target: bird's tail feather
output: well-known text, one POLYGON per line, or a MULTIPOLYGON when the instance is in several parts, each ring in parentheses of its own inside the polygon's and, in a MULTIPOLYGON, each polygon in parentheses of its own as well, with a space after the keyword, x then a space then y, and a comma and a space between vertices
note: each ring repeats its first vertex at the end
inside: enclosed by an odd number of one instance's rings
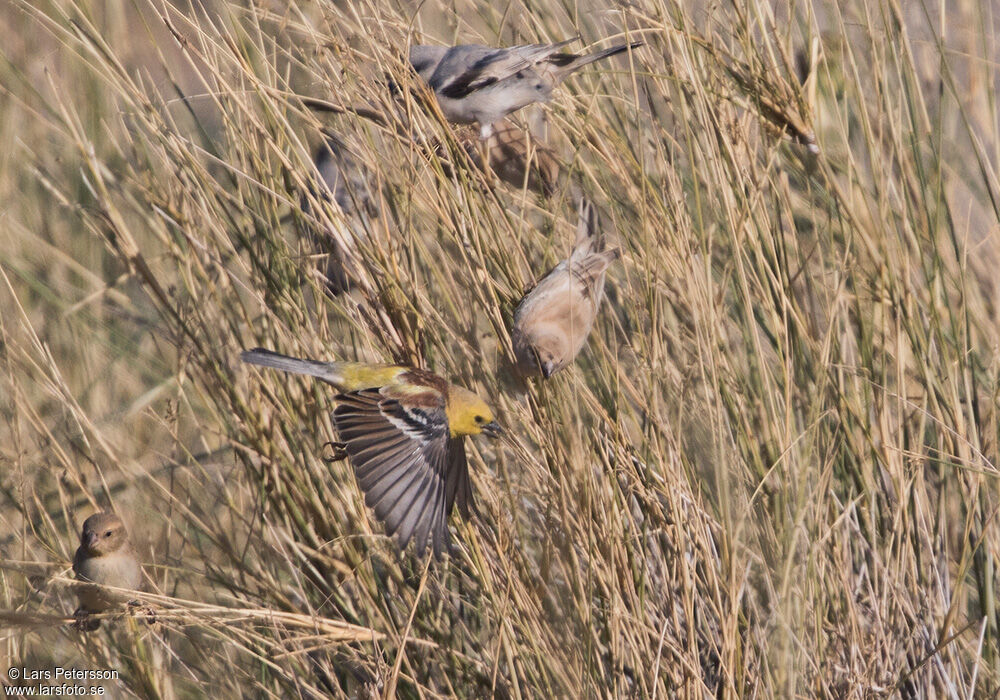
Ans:
POLYGON ((295 358, 258 347, 241 353, 241 360, 246 363, 280 370, 291 373, 312 376, 338 387, 344 383, 340 363, 331 363, 295 358))
POLYGON ((576 258, 602 251, 605 243, 603 232, 600 226, 600 220, 595 206, 587 197, 581 196, 578 208, 578 222, 576 238, 572 255, 576 258))
POLYGON ((592 63, 618 54, 642 46, 644 42, 634 42, 630 44, 621 44, 584 56, 575 57, 559 69, 560 76, 560 80, 572 73, 592 63))
POLYGON ((561 49, 579 40, 579 35, 573 38, 550 44, 530 44, 514 47, 518 54, 527 61, 532 62, 541 60, 557 52, 561 49))
POLYGON ((588 278, 594 278, 603 273, 605 269, 621 256, 620 248, 606 249, 607 240, 595 206, 587 197, 581 197, 579 205, 578 223, 576 241, 570 257, 571 266, 575 274, 588 278))

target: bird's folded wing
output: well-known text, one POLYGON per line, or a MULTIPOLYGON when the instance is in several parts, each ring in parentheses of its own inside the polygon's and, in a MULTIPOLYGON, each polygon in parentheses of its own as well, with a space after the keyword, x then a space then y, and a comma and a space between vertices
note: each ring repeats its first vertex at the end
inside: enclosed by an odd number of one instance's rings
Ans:
POLYGON ((81 570, 83 566, 83 563, 87 556, 86 551, 82 545, 75 552, 72 568, 73 572, 78 574, 81 570))
POLYGON ((482 54, 470 54, 467 62, 451 64, 447 58, 440 63, 429 84, 441 96, 452 99, 462 99, 481 89, 513 75, 530 65, 527 61, 504 49, 484 50, 482 54))
MULTIPOLYGON (((367 504, 384 524, 388 534, 396 536, 400 547, 405 547, 412 538, 418 555, 423 554, 430 538, 437 556, 448 538, 447 519, 453 499, 449 494, 460 489, 463 479, 467 482, 467 474, 454 473, 452 452, 455 446, 450 438, 443 397, 432 389, 420 397, 409 395, 393 398, 378 390, 364 390, 337 395, 338 405, 333 414, 334 424, 350 458, 367 504)), ((461 466, 465 466, 463 446, 460 441, 456 448, 463 451, 461 466)))
POLYGON ((441 61, 430 82, 431 88, 443 96, 453 99, 460 99, 487 86, 515 76, 521 71, 538 63, 564 46, 576 40, 572 39, 557 44, 543 45, 538 44, 517 46, 503 49, 488 49, 482 46, 481 53, 472 53, 471 48, 465 65, 449 61, 447 57, 441 61))
POLYGON ((591 254, 580 260, 574 260, 570 263, 569 268, 574 278, 581 284, 584 291, 589 294, 593 287, 597 284, 608 267, 619 257, 620 252, 617 248, 611 250, 591 254))

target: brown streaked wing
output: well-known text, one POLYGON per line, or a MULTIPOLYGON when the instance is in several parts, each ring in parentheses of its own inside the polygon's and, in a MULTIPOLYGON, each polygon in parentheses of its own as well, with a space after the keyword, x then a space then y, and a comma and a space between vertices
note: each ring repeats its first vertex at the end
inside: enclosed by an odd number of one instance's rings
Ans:
MULTIPOLYGON (((441 377, 431 372, 417 368, 411 368, 399 376, 399 380, 413 386, 426 387, 432 391, 420 392, 419 396, 426 393, 428 401, 442 401, 447 397, 448 389, 448 382, 441 377)), ((396 387, 386 387, 385 394, 399 399, 396 387)))
POLYGON ((573 260, 570 265, 570 270, 575 279, 583 285, 583 293, 587 296, 593 296, 594 288, 600 277, 607 269, 620 255, 620 251, 617 248, 609 251, 598 253, 593 253, 581 260, 573 260))
POLYGON ((452 466, 454 461, 442 394, 432 390, 422 394, 406 395, 407 406, 377 390, 370 389, 337 395, 338 405, 333 414, 334 424, 349 456, 368 506, 372 508, 390 536, 395 535, 402 549, 413 539, 417 554, 422 556, 431 540, 437 557, 448 537, 447 517, 452 508, 445 494, 459 489, 462 479, 468 481, 467 473, 456 474, 452 466))

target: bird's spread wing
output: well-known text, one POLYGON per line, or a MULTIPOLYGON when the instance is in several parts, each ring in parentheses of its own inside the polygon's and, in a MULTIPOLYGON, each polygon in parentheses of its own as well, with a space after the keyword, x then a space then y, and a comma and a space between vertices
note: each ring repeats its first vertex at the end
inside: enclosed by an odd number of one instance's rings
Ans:
POLYGON ((388 396, 380 390, 369 389, 337 395, 338 405, 333 414, 335 426, 350 458, 367 504, 384 524, 388 534, 397 536, 400 547, 405 547, 412 538, 418 555, 424 552, 430 538, 437 556, 448 538, 447 517, 457 496, 463 511, 467 510, 468 477, 462 440, 450 438, 443 397, 432 390, 421 396, 388 396))
POLYGON ((450 438, 448 453, 448 472, 450 476, 446 485, 446 494, 445 513, 449 515, 456 502, 463 517, 468 518, 473 504, 471 487, 464 446, 464 438, 450 438))

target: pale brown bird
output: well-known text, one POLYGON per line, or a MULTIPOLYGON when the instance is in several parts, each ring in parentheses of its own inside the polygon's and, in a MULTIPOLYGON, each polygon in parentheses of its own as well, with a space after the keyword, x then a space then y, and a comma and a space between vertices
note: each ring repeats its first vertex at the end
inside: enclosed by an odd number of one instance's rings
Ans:
MULTIPOLYGON (((128 596, 101 587, 108 586, 137 590, 142 582, 142 571, 123 523, 115 513, 101 512, 91 516, 84 522, 80 542, 73 561, 73 570, 78 580, 98 584, 91 586, 80 586, 77 590, 79 606, 75 614, 80 619, 91 613, 101 613, 127 602, 128 596)), ((96 620, 80 624, 84 629, 93 630, 99 627, 100 622, 96 620)))
POLYGON ((619 249, 605 250, 605 238, 599 228, 595 209, 588 200, 581 198, 576 242, 573 251, 524 296, 515 310, 512 340, 517 370, 524 376, 541 374, 546 379, 572 362, 584 345, 594 322, 603 294, 606 270, 620 255, 619 249))
POLYGON ((473 163, 484 171, 490 170, 501 180, 519 189, 525 188, 547 197, 553 193, 559 180, 561 165, 559 154, 544 141, 544 137, 515 123, 508 117, 496 123, 492 135, 484 142, 475 137, 460 140, 473 163))

